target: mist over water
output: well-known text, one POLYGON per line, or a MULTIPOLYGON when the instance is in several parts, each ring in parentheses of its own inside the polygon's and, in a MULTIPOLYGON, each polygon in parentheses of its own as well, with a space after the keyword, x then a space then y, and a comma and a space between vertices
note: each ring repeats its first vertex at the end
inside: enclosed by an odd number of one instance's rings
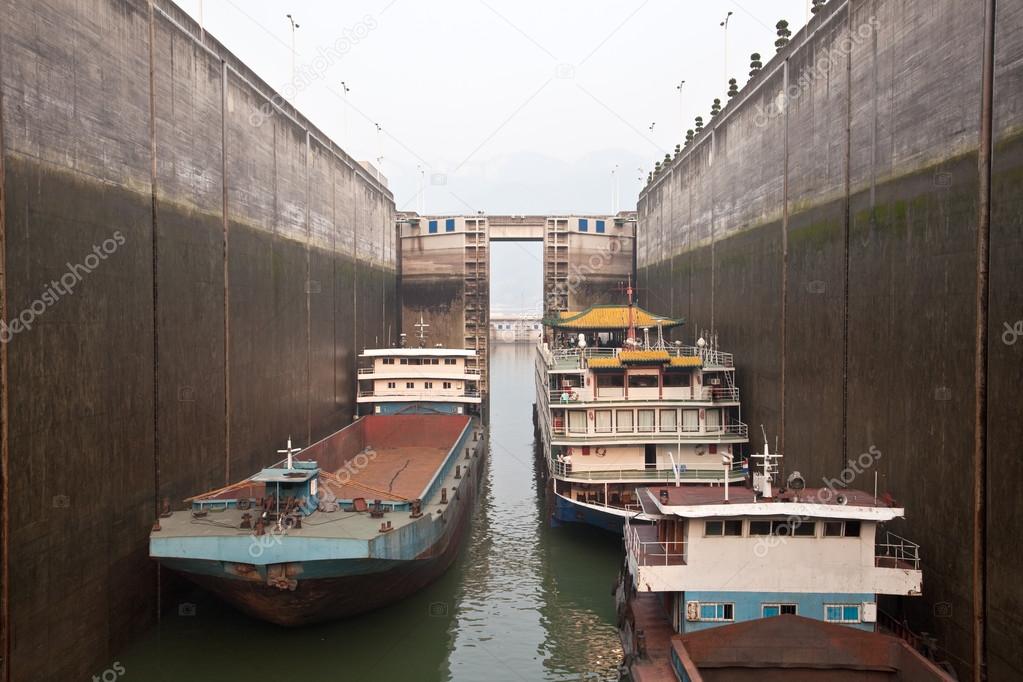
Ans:
POLYGON ((468 538, 455 564, 440 580, 396 605, 348 620, 288 630, 247 618, 197 589, 186 588, 181 599, 164 610, 163 620, 117 659, 126 669, 121 679, 153 681, 216 680, 245 678, 300 679, 312 675, 343 679, 404 679, 427 682, 615 680, 622 654, 614 626, 614 603, 611 593, 621 559, 621 539, 587 527, 550 529, 546 522, 542 462, 535 456, 532 422, 534 348, 528 344, 491 345, 490 463, 468 538))

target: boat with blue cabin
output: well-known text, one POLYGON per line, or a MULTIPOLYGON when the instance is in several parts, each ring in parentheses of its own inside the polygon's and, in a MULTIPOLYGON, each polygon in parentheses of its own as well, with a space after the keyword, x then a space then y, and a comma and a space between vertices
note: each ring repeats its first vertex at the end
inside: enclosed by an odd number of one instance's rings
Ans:
POLYGON ((360 356, 358 403, 360 414, 352 424, 304 448, 288 446, 278 452, 279 460, 239 482, 188 499, 186 509, 164 512, 150 535, 150 555, 163 566, 181 574, 253 617, 289 626, 351 616, 399 600, 438 578, 451 565, 462 543, 474 509, 488 455, 480 413, 479 370, 466 365, 475 359, 475 350, 418 347, 365 350, 360 356))
POLYGON ((552 524, 584 523, 621 534, 626 518, 643 519, 643 513, 634 490, 639 486, 667 482, 703 486, 743 482, 748 474, 742 451, 748 440, 748 427, 741 420, 741 406, 733 356, 718 349, 716 334, 707 332, 691 345, 666 339, 666 333, 683 325, 685 321, 654 314, 633 304, 630 285, 627 305, 596 305, 581 311, 557 313, 543 321, 545 334, 537 348, 535 366, 536 399, 535 404, 536 428, 549 476, 552 524))

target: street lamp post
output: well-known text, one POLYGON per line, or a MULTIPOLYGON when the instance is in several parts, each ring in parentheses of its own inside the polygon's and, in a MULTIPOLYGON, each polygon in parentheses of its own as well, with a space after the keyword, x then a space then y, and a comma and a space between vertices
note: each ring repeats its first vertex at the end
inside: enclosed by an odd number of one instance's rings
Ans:
POLYGON ((611 171, 612 179, 612 192, 611 207, 612 215, 616 215, 618 211, 619 181, 617 171, 619 167, 619 163, 616 163, 611 171))
POLYGON ((730 17, 733 15, 733 11, 729 11, 724 20, 720 24, 724 29, 724 78, 727 82, 728 76, 728 70, 727 66, 728 60, 728 55, 727 48, 728 50, 727 31, 730 17))
POLYGON ((682 79, 676 87, 679 94, 679 112, 680 130, 684 127, 683 104, 683 87, 686 81, 682 79))
POLYGON ((296 49, 295 32, 300 26, 294 19, 291 13, 286 15, 290 23, 291 31, 291 83, 294 90, 293 99, 297 102, 296 68, 296 49))
POLYGON ((347 114, 347 94, 350 90, 345 81, 341 81, 342 90, 343 108, 342 112, 343 122, 342 139, 344 144, 347 144, 348 131, 347 114))

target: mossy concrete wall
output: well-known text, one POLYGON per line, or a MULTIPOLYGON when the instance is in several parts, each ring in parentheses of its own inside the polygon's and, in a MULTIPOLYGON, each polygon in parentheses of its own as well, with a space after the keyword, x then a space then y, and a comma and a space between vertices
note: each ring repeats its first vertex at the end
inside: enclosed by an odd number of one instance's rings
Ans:
MULTIPOLYGON (((771 439, 782 437, 786 470, 800 470, 811 482, 834 477, 873 445, 884 455, 850 484, 871 491, 876 473, 879 487, 907 508, 907 519, 892 529, 922 544, 925 596, 881 606, 938 638, 942 654, 964 677, 972 671, 972 554, 976 236, 978 220, 978 151, 981 110, 983 3, 958 1, 832 0, 710 123, 707 130, 640 194, 637 250, 641 297, 649 309, 687 316, 692 328, 716 328, 723 348, 735 353, 745 419, 759 449, 761 423, 771 439)), ((1023 288, 1018 275, 1023 248, 1023 0, 999 0, 997 16, 989 333, 989 457, 986 576, 989 680, 1023 677, 1023 586, 1017 549, 1023 541, 1016 519, 1023 513, 1023 465, 1017 451, 1023 435, 1017 387, 1023 384, 1023 340, 1008 332, 1023 316, 1023 288)))
POLYGON ((9 531, 2 540, 7 581, 5 674, 12 680, 88 679, 110 667, 117 650, 155 620, 157 605, 157 568, 148 557, 147 540, 160 498, 179 506, 183 497, 239 479, 270 461, 289 435, 302 445, 348 423, 354 413, 355 356, 361 348, 388 340, 395 332, 394 206, 390 193, 297 112, 269 104, 273 91, 170 2, 137 0, 2 0, 0 32, 3 275, 0 284, 6 301, 4 450, 8 473, 3 488, 9 531), (79 275, 69 292, 53 289, 72 267, 79 275), (31 328, 11 328, 20 318, 31 328))

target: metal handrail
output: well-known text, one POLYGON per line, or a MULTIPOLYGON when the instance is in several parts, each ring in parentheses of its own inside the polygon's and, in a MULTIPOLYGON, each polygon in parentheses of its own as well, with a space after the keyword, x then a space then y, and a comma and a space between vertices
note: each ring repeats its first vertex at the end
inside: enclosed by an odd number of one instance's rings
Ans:
POLYGON ((626 550, 630 557, 634 558, 638 566, 665 566, 672 565, 671 558, 677 558, 677 563, 685 564, 685 541, 649 541, 641 540, 636 529, 627 523, 625 531, 626 539, 626 550))
MULTIPOLYGON (((634 439, 640 436, 654 439, 660 442, 679 438, 678 429, 665 430, 652 427, 637 427, 631 431, 615 431, 607 433, 599 433, 588 431, 575 431, 564 426, 560 427, 552 427, 552 432, 556 435, 566 435, 573 438, 607 440, 612 441, 634 439)), ((748 438, 748 425, 740 422, 735 424, 729 424, 714 428, 696 429, 683 425, 681 432, 681 438, 686 441, 693 440, 701 440, 708 437, 713 441, 725 436, 748 438)))
MULTIPOLYGON (((580 396, 580 391, 585 387, 575 386, 558 389, 549 389, 547 393, 548 399, 552 407, 556 403, 560 405, 573 404, 582 404, 614 402, 629 402, 633 400, 640 402, 646 402, 652 399, 648 397, 636 398, 627 398, 623 389, 604 389, 608 390, 615 390, 620 395, 600 395, 596 397, 584 398, 580 396), (566 393, 570 396, 568 402, 562 402, 562 393, 566 393)), ((664 404, 694 402, 739 401, 739 388, 702 387, 696 395, 691 394, 687 397, 670 395, 661 398, 660 402, 664 404)))
MULTIPOLYGON (((676 471, 670 468, 647 469, 615 465, 601 467, 571 464, 548 458, 549 468, 553 475, 560 478, 567 478, 590 481, 610 481, 618 479, 640 479, 669 482, 675 481, 676 471)), ((685 481, 723 481, 725 469, 723 466, 717 469, 687 469, 678 471, 679 479, 685 481)), ((730 475, 743 473, 742 461, 733 461, 727 470, 730 475)))
POLYGON ((911 566, 913 570, 919 570, 921 561, 920 554, 920 545, 886 530, 885 537, 885 542, 876 543, 875 560, 875 565, 885 561, 893 562, 897 568, 899 563, 911 566))
POLYGON ((477 390, 467 390, 457 393, 416 392, 381 393, 378 395, 373 389, 368 390, 359 390, 357 396, 360 397, 376 397, 422 399, 424 398, 433 400, 437 402, 444 402, 445 399, 458 398, 479 398, 481 393, 477 390))
MULTIPOLYGON (((704 366, 734 368, 734 354, 692 346, 681 345, 683 346, 669 346, 661 350, 665 350, 670 357, 698 357, 702 359, 704 366)), ((561 348, 547 351, 553 361, 572 358, 609 357, 615 357, 623 350, 632 350, 625 348, 561 348)))
MULTIPOLYGON (((356 370, 358 374, 377 374, 390 377, 392 376, 400 378, 406 377, 413 378, 419 378, 434 370, 431 369, 421 373, 409 372, 407 369, 403 370, 398 368, 407 368, 410 366, 404 365, 396 365, 394 370, 388 369, 383 369, 378 372, 374 367, 360 367, 356 370)), ((449 365, 415 365, 414 367, 418 367, 459 369, 460 371, 451 373, 451 376, 457 376, 461 374, 472 375, 480 375, 480 370, 467 367, 459 368, 449 365)), ((435 376, 445 376, 447 375, 439 374, 435 376)))

